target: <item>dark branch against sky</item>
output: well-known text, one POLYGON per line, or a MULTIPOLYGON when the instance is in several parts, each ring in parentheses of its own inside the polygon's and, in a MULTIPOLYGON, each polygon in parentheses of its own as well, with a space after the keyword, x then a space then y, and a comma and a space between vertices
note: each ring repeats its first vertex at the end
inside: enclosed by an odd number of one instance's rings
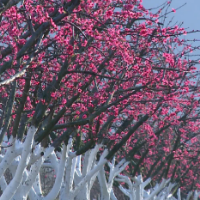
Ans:
MULTIPOLYGON (((174 24, 176 21, 179 25, 182 21, 183 23, 183 25, 181 25, 185 28, 189 28, 186 30, 200 30, 200 22, 199 24, 200 14, 199 10, 200 6, 200 1, 198 0, 173 0, 170 7, 169 11, 173 10, 171 9, 176 9, 183 5, 185 5, 176 11, 175 13, 171 13, 168 17, 170 21, 172 17, 174 17, 173 20, 174 24)), ((143 4, 145 8, 154 8, 166 2, 166 0, 143 0, 143 4)), ((189 39, 194 39, 192 38, 200 39, 200 33, 195 33, 197 34, 192 34, 187 36, 186 38, 189 39)))

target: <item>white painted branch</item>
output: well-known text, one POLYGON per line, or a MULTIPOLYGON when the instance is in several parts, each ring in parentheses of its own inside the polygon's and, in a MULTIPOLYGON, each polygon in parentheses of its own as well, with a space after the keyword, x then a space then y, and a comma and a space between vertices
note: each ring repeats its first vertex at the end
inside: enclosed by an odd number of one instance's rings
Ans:
POLYGON ((127 176, 122 175, 118 174, 117 177, 119 177, 119 179, 117 178, 114 179, 121 182, 124 182, 128 184, 129 188, 133 187, 132 186, 132 183, 129 177, 127 176))
MULTIPOLYGON (((85 155, 84 156, 82 171, 82 173, 79 173, 79 177, 78 174, 74 179, 75 186, 78 185, 82 178, 86 176, 91 170, 95 165, 97 152, 98 152, 100 147, 102 146, 101 144, 97 144, 92 150, 87 151, 85 155)), ((89 181, 85 183, 83 187, 82 187, 78 193, 75 198, 77 200, 89 200, 90 198, 90 191, 98 173, 98 172, 91 177, 89 181)), ((73 167, 72 168, 73 170, 73 167)), ((79 169, 80 171, 80 168, 79 169)))
MULTIPOLYGON (((120 174, 126 167, 129 163, 123 158, 116 166, 114 158, 110 164, 105 158, 108 152, 106 149, 103 153, 98 163, 96 163, 96 155, 101 145, 96 145, 95 148, 89 151, 84 155, 76 156, 76 152, 71 152, 72 142, 72 138, 70 138, 68 146, 63 148, 60 161, 58 160, 53 147, 49 147, 45 149, 43 158, 41 155, 41 149, 40 145, 36 145, 33 154, 31 148, 34 134, 36 130, 34 127, 30 127, 24 144, 19 141, 13 141, 13 145, 7 148, 5 152, 2 149, 2 153, 0 156, 0 168, 1 166, 0 173, 4 173, 8 167, 14 178, 8 186, 4 176, 0 179, 0 187, 4 192, 0 199, 1 200, 25 200, 29 197, 30 200, 54 200, 60 192, 59 199, 64 200, 68 199, 73 200, 90 200, 90 191, 97 175, 100 183, 101 197, 98 199, 105 200, 118 200, 113 191, 113 181, 124 182, 128 185, 128 189, 120 185, 119 188, 130 200, 183 200, 181 197, 180 188, 178 191, 178 198, 176 199, 171 193, 175 185, 174 183, 170 183, 170 180, 164 180, 153 188, 145 191, 145 187, 151 182, 150 178, 143 182, 142 176, 133 177, 133 183, 130 178, 120 174), (44 198, 42 195, 42 191, 40 181, 40 173, 39 171, 41 166, 52 167, 56 173, 56 178, 55 183, 51 191, 44 198), (104 165, 108 162, 110 169, 108 180, 107 181, 105 174, 104 165), (80 165, 83 159, 83 167, 80 165), (44 160, 49 163, 43 163, 44 160), (29 166, 31 167, 29 171, 29 166)), ((200 194, 196 190, 194 193, 190 192, 185 200, 190 200, 191 196, 195 200, 197 200, 200 194)))
POLYGON ((24 189, 23 184, 28 176, 28 173, 26 169, 24 173, 23 172, 23 177, 21 182, 14 195, 13 194, 12 200, 14 199, 25 200, 26 200, 24 194, 25 194, 25 190, 24 189))
POLYGON ((115 167, 114 162, 111 166, 111 163, 109 163, 110 169, 109 181, 108 184, 111 184, 111 188, 112 186, 112 184, 115 177, 122 172, 129 163, 128 161, 127 163, 125 159, 122 159, 115 167))
POLYGON ((58 173, 56 175, 56 179, 52 189, 51 190, 46 197, 42 198, 45 200, 55 200, 60 190, 63 179, 64 172, 66 159, 67 146, 65 145, 64 144, 62 151, 62 155, 59 168, 58 173))
POLYGON ((78 156, 77 157, 77 163, 76 168, 76 172, 79 177, 82 176, 81 171, 81 160, 82 156, 80 155, 78 156))
POLYGON ((126 189, 120 185, 119 188, 124 194, 130 198, 130 200, 133 200, 135 195, 135 191, 133 189, 133 184, 130 179, 129 177, 121 175, 119 175, 117 176, 121 178, 115 178, 116 181, 123 182, 127 183, 129 187, 129 189, 126 189))
POLYGON ((91 150, 88 150, 85 154, 83 162, 82 172, 82 176, 84 176, 88 173, 89 167, 88 169, 89 163, 90 161, 90 163, 93 162, 89 159, 91 152, 91 150))
POLYGON ((134 197, 130 195, 130 190, 125 189, 125 188, 120 185, 119 188, 122 192, 132 200, 133 198, 134 197))
POLYGON ((76 196, 79 190, 83 187, 85 183, 89 181, 93 175, 101 169, 101 167, 107 163, 107 159, 105 159, 106 155, 108 154, 108 150, 106 149, 101 156, 99 161, 97 165, 84 177, 74 189, 73 194, 74 198, 76 196))
POLYGON ((27 167, 29 167, 33 164, 38 160, 41 158, 41 153, 43 152, 40 151, 36 154, 31 153, 33 154, 31 154, 29 162, 27 167))
POLYGON ((194 200, 198 200, 198 198, 200 194, 200 192, 195 191, 194 194, 194 200))
POLYGON ((178 196, 178 200, 181 200, 181 192, 179 187, 177 194, 178 196))
POLYGON ((170 184, 166 187, 165 187, 164 191, 165 189, 164 193, 165 192, 164 198, 168 198, 166 199, 172 198, 172 193, 171 195, 172 189, 175 188, 173 187, 177 185, 174 183, 168 183, 170 184))
POLYGON ((89 159, 93 162, 89 163, 88 170, 90 170, 91 169, 94 162, 96 158, 96 156, 99 150, 103 145, 102 144, 98 144, 92 149, 89 159))
MULTIPOLYGON (((193 193, 194 192, 190 191, 187 196, 186 200, 190 200, 191 197, 193 193)), ((196 192, 196 191, 195 190, 195 192, 196 192)))
POLYGON ((0 155, 0 162, 3 160, 4 156, 5 155, 0 155))
POLYGON ((98 178, 100 186, 101 200, 104 199, 109 199, 110 197, 110 193, 109 193, 106 179, 105 174, 104 166, 103 165, 99 171, 98 176, 98 178))
POLYGON ((142 176, 140 175, 137 177, 135 177, 135 184, 134 185, 135 189, 135 193, 136 199, 141 200, 142 200, 143 197, 142 190, 143 189, 141 185, 142 183, 142 176))
POLYGON ((101 144, 97 144, 92 150, 87 151, 85 156, 84 157, 83 167, 82 174, 84 176, 91 170, 94 160, 96 157, 96 155, 98 151, 102 146, 101 144))
POLYGON ((24 143, 24 147, 22 151, 22 155, 18 166, 14 177, 7 188, 6 189, 3 193, 1 197, 0 196, 0 200, 10 200, 15 193, 20 184, 22 179, 22 175, 26 166, 27 166, 29 155, 30 154, 33 142, 33 139, 37 129, 33 126, 30 126, 28 130, 27 136, 25 141, 24 143))
POLYGON ((146 200, 150 200, 160 192, 160 190, 162 190, 165 186, 165 185, 169 183, 170 179, 169 180, 165 180, 165 178, 161 183, 156 185, 156 187, 155 187, 153 192, 149 195, 150 196, 144 199, 146 200))
MULTIPOLYGON (((36 155, 40 155, 40 159, 33 164, 32 165, 29 172, 26 168, 25 171, 23 174, 22 182, 21 183, 17 190, 16 194, 14 195, 14 199, 24 199, 26 200, 29 193, 29 192, 36 181, 36 179, 38 176, 41 165, 43 161, 43 159, 40 154, 41 154, 41 150, 43 150, 40 145, 38 145, 35 147, 34 154, 36 153, 36 155)), ((33 161, 34 160, 30 161, 31 160, 31 158, 29 161, 29 166, 33 161)), ((27 167, 29 167, 28 165, 27 167)))
POLYGON ((109 175, 108 184, 105 177, 105 173, 103 167, 102 168, 99 173, 98 178, 100 183, 101 191, 101 199, 104 200, 109 200, 112 190, 114 178, 123 171, 128 164, 130 162, 126 162, 125 158, 124 160, 123 158, 115 167, 115 156, 112 161, 112 163, 108 162, 109 168, 110 166, 110 171, 109 175))
POLYGON ((10 164, 8 168, 10 171, 13 177, 14 177, 17 167, 19 163, 19 160, 18 162, 15 158, 15 160, 13 160, 11 164, 10 164))
POLYGON ((51 147, 46 148, 44 152, 44 156, 43 156, 45 160, 48 158, 51 153, 53 153, 55 148, 53 146, 49 146, 51 147))
POLYGON ((57 159, 58 161, 59 163, 61 156, 62 158, 62 153, 58 152, 55 152, 56 158, 59 158, 57 159))
POLYGON ((71 172, 72 170, 72 158, 70 157, 68 157, 66 167, 65 179, 61 190, 61 198, 59 199, 63 199, 62 200, 66 198, 69 199, 71 198, 72 186, 73 186, 72 182, 73 184, 73 179, 72 175, 73 176, 71 172))
POLYGON ((6 181, 4 176, 3 175, 0 179, 0 186, 2 191, 4 191, 6 189, 7 185, 6 181))
POLYGON ((38 161, 31 166, 30 172, 28 177, 24 184, 25 195, 23 196, 27 196, 28 195, 30 190, 33 185, 40 170, 43 160, 42 156, 38 161))
POLYGON ((10 142, 13 143, 14 143, 11 147, 7 148, 7 150, 0 164, 0 178, 1 178, 5 171, 9 166, 14 159, 14 158, 18 156, 16 155, 15 150, 15 145, 14 140, 11 136, 10 142))
POLYGON ((54 151, 49 155, 48 160, 51 164, 52 168, 54 169, 56 174, 58 173, 58 160, 54 151))
POLYGON ((111 195, 111 200, 117 200, 117 199, 114 193, 113 189, 112 189, 111 193, 110 197, 111 195))
POLYGON ((32 187, 30 191, 28 196, 30 200, 42 200, 42 196, 41 198, 40 194, 37 194, 33 187, 32 187))
MULTIPOLYGON (((91 190, 91 189, 95 181, 98 174, 98 172, 96 172, 92 177, 89 182, 88 189, 90 192, 91 190)), ((97 165, 95 164, 94 164, 93 168, 97 165)))
POLYGON ((42 190, 40 177, 40 173, 37 174, 39 175, 37 175, 34 183, 32 188, 30 189, 34 189, 34 191, 35 195, 40 196, 42 195, 42 190))
POLYGON ((151 181, 151 178, 149 178, 144 182, 142 182, 142 186, 143 190, 151 181))
MULTIPOLYGON (((72 159, 72 165, 71 172, 69 177, 70 177, 69 181, 69 185, 72 186, 73 185, 74 177, 76 170, 77 158, 78 157, 72 159)), ((66 175, 66 180, 68 178, 66 175)), ((70 157, 69 159, 71 159, 70 157)))
MULTIPOLYGON (((72 143, 72 138, 70 138, 68 142, 67 150, 66 154, 67 158, 65 174, 64 180, 62 184, 60 195, 60 199, 62 200, 66 198, 69 199, 71 198, 71 194, 73 183, 72 165, 72 159, 77 159, 70 156, 69 155, 71 151, 72 143)), ((75 170, 74 171, 75 173, 75 170)))

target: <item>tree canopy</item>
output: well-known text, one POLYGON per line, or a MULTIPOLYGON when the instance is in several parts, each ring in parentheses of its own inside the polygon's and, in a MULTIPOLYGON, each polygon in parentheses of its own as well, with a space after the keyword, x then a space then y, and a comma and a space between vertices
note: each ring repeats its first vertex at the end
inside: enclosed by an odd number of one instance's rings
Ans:
MULTIPOLYGON (((38 0, 9 0, 0 0, 0 124, 1 130, 0 141, 2 149, 9 148, 17 141, 23 144, 22 155, 17 170, 20 181, 25 169, 29 170, 27 163, 32 154, 36 153, 37 147, 41 145, 42 149, 38 155, 43 156, 46 149, 50 147, 57 152, 63 151, 70 141, 74 156, 84 155, 97 145, 102 145, 97 157, 101 155, 104 149, 108 149, 105 159, 109 161, 115 156, 117 164, 122 158, 129 162, 125 171, 131 177, 142 174, 145 179, 152 178, 152 183, 170 178, 172 182, 176 182, 186 193, 190 190, 199 189, 199 156, 200 150, 199 141, 199 74, 195 67, 198 63, 198 59, 193 59, 192 52, 198 50, 198 46, 192 46, 180 36, 190 33, 178 24, 166 23, 165 19, 172 11, 168 9, 171 2, 167 2, 155 13, 151 12, 143 7, 142 0, 38 0), (8 136, 8 141, 4 140, 8 136)), ((1 176, 7 168, 2 168, 1 176)))

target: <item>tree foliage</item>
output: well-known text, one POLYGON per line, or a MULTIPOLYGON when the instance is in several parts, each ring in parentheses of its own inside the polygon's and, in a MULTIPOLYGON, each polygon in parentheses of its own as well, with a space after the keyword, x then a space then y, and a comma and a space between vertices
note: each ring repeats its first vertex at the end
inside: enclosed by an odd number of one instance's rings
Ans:
MULTIPOLYGON (((60 182, 57 178, 55 184, 62 186, 62 177, 72 159, 81 155, 85 155, 97 146, 102 145, 97 155, 97 163, 103 159, 101 167, 115 155, 117 163, 125 159, 128 163, 125 171, 132 177, 142 174, 145 180, 151 177, 153 185, 165 178, 177 183, 185 192, 199 188, 199 145, 198 140, 199 136, 199 89, 198 72, 194 66, 199 62, 190 58, 190 53, 198 48, 187 43, 180 35, 188 34, 180 25, 164 25, 170 2, 166 2, 157 13, 152 13, 144 8, 141 0, 73 0, 69 1, 55 0, 38 1, 30 0, 21 1, 11 0, 0 0, 0 102, 1 114, 0 123, 1 131, 0 140, 2 151, 2 160, 0 164, 0 174, 2 178, 5 170, 16 162, 18 167, 13 172, 13 178, 0 199, 9 199, 16 195, 30 177, 36 177, 45 160, 52 156, 53 162, 57 159, 55 152, 63 152, 59 170, 60 182), (102 159, 102 151, 107 148, 106 154, 102 159), (66 159, 66 151, 71 152, 66 159), (35 168, 35 174, 30 169, 35 168), (64 165, 67 159, 68 165, 64 165), (160 13, 165 10, 164 15, 160 13)), ((32 181, 27 187, 32 191, 34 187, 32 181)))

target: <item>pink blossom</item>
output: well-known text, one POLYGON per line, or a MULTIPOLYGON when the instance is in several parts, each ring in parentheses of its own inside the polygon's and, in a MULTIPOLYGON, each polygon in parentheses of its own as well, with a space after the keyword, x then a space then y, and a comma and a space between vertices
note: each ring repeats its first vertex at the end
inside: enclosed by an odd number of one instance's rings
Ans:
POLYGON ((113 14, 114 13, 110 10, 109 9, 106 13, 106 15, 109 19, 113 14))
POLYGON ((174 12, 175 14, 176 10, 177 9, 172 8, 172 12, 174 12))
POLYGON ((87 115, 85 114, 81 117, 84 119, 88 118, 87 117, 87 115))

